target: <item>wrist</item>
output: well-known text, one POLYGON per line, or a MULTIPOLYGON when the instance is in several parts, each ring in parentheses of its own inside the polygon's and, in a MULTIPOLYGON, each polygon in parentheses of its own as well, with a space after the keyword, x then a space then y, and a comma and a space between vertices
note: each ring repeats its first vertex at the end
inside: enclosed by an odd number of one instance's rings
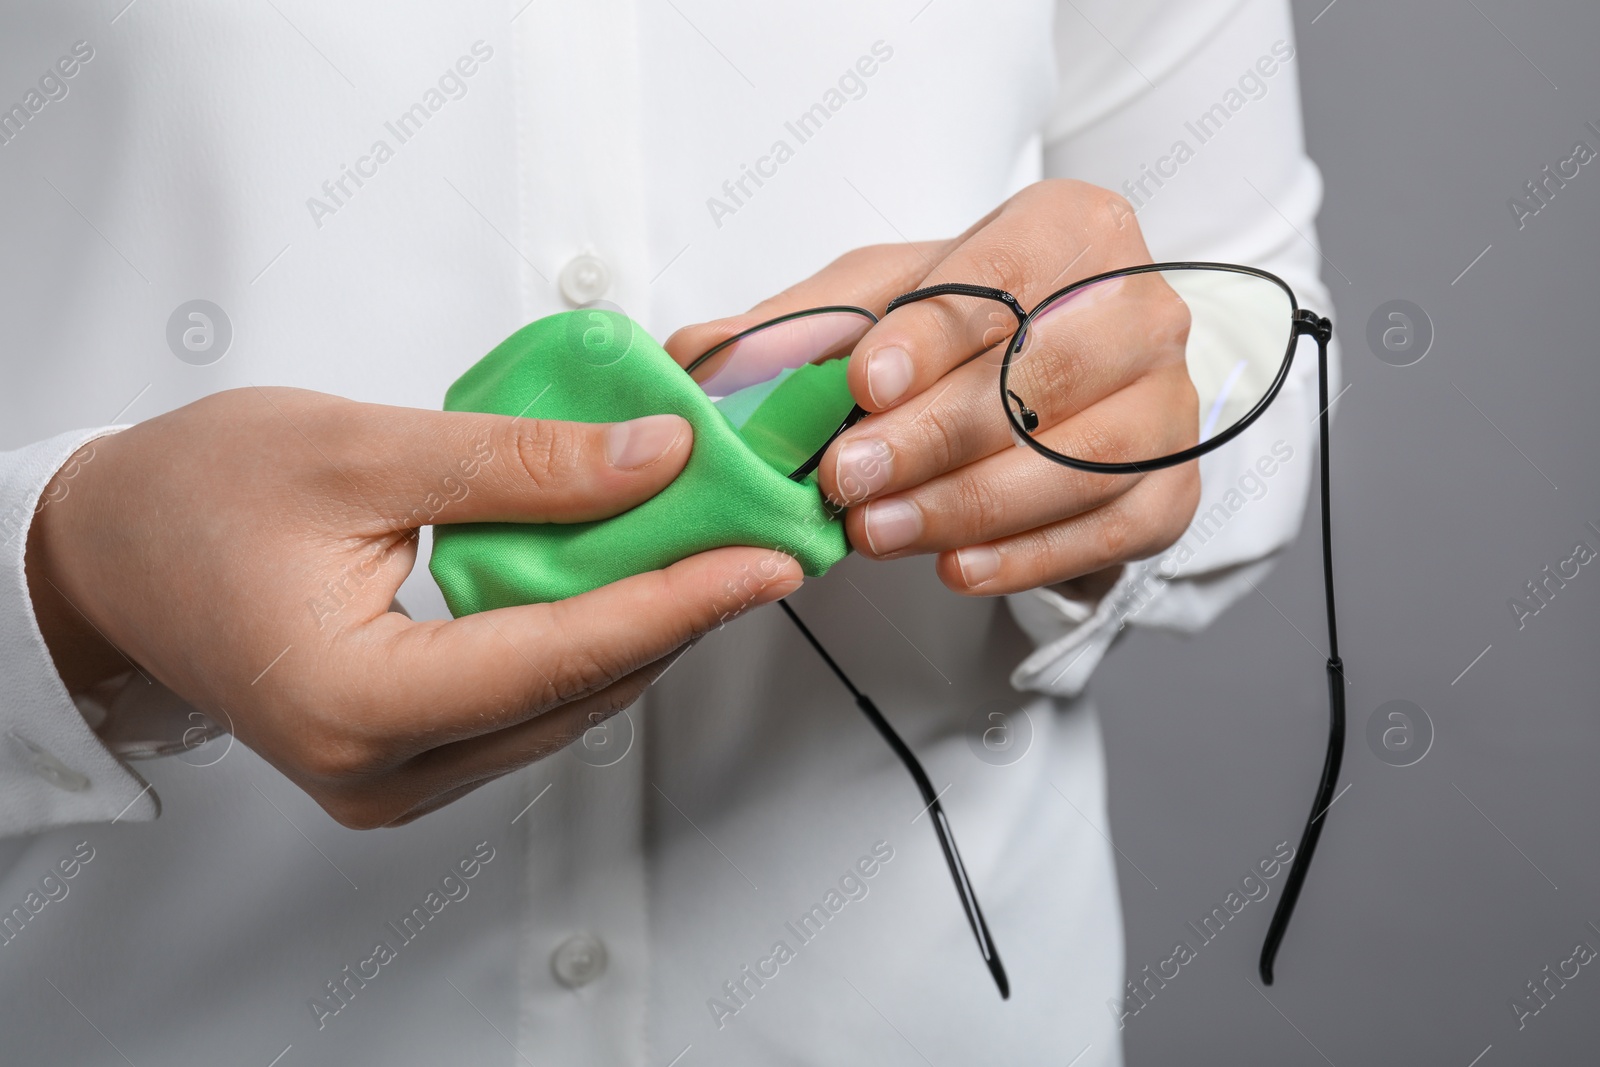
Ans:
POLYGON ((68 486, 66 471, 78 471, 82 451, 58 472, 41 496, 28 531, 24 558, 26 578, 34 616, 56 669, 69 693, 80 694, 128 669, 128 660, 106 639, 65 592, 71 585, 66 576, 70 553, 63 550, 63 537, 77 513, 85 503, 83 486, 68 486))

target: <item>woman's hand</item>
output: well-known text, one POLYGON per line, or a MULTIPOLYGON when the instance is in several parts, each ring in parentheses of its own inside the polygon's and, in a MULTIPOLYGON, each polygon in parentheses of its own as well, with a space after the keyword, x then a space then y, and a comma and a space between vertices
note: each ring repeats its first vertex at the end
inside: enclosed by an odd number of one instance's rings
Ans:
MULTIPOLYGON (((834 501, 851 506, 846 527, 855 550, 875 559, 938 552, 937 572, 951 590, 978 595, 1002 594, 1083 577, 1085 589, 1103 588, 1123 563, 1150 556, 1173 543, 1191 520, 1200 495, 1195 463, 1142 475, 1094 475, 1061 466, 1013 443, 997 387, 1001 352, 1018 327, 1016 317, 996 300, 940 296, 908 304, 888 315, 858 343, 850 363, 850 385, 857 402, 872 414, 834 442, 818 470, 822 488, 834 501)), ((860 248, 746 314, 681 330, 667 344, 682 362, 741 330, 787 312, 828 304, 855 304, 878 312, 896 296, 927 286, 954 281, 1006 290, 1027 310, 1076 279, 1151 260, 1130 207, 1112 192, 1076 181, 1045 181, 1026 188, 953 241, 860 248)), ((1187 313, 1155 275, 1144 278, 1083 319, 1081 330, 1053 331, 1013 371, 1029 382, 1028 401, 1045 419, 1039 439, 1064 455, 1106 462, 1131 461, 1179 451, 1198 439, 1198 400, 1183 360, 1187 313)))
POLYGON ((234 732, 347 826, 373 827, 407 822, 558 749, 636 699, 686 643, 747 608, 779 598, 800 585, 800 567, 785 555, 756 549, 720 548, 559 603, 501 609, 449 621, 416 622, 389 608, 416 558, 418 526, 462 522, 580 522, 617 514, 649 498, 673 481, 692 451, 692 431, 678 416, 662 415, 607 426, 382 407, 291 389, 244 389, 218 394, 87 445, 57 476, 30 528, 26 568, 39 623, 67 688, 78 692, 135 664, 234 732))

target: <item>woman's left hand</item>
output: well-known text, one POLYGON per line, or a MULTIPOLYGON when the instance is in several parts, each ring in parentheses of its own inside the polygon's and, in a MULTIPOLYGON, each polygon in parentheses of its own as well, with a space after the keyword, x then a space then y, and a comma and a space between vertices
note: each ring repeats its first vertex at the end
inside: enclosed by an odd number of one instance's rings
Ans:
MULTIPOLYGON (((833 501, 850 506, 846 530, 856 551, 876 560, 936 552, 940 580, 960 594, 997 595, 1080 578, 1088 588, 1103 588, 1123 563, 1148 557, 1173 544, 1193 517, 1201 489, 1195 462, 1142 475, 1095 475, 1059 465, 1014 444, 997 391, 1000 355, 1018 322, 999 302, 963 297, 937 297, 909 304, 884 317, 855 348, 848 377, 857 402, 871 414, 834 442, 819 466, 820 486, 833 501)), ((1006 290, 1027 309, 1080 277, 1151 261, 1131 207, 1115 194, 1083 182, 1056 180, 1032 184, 952 241, 865 247, 848 253, 815 275, 739 316, 681 329, 666 344, 680 363, 764 320, 808 307, 845 304, 881 310, 896 296, 933 284, 959 282, 1006 290)), ((1053 449, 1088 460, 1121 461, 1177 452, 1197 439, 1199 402, 1182 359, 1187 322, 1181 302, 1168 300, 1141 310, 1137 331, 1121 312, 1028 355, 1031 373, 1053 383, 1053 409, 1063 414, 1040 435, 1053 449)))

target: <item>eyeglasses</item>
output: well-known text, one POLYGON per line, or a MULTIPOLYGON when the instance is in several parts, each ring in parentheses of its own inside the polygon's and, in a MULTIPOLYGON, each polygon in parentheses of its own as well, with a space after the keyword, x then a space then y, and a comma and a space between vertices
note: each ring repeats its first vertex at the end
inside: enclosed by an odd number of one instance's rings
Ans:
MULTIPOLYGON (((954 296, 998 302, 1010 311, 1016 326, 1001 353, 998 375, 999 409, 1018 444, 1059 465, 1097 474, 1144 474, 1198 459, 1237 437, 1256 421, 1281 392, 1303 335, 1315 338, 1318 353, 1321 543, 1328 642, 1329 734, 1323 770, 1306 824, 1259 958, 1262 982, 1273 984, 1275 959, 1302 888, 1340 772, 1345 728, 1344 669, 1338 651, 1330 526, 1328 352, 1331 321, 1299 306, 1291 287, 1274 275, 1251 267, 1209 262, 1168 262, 1129 267, 1091 276, 1060 289, 1026 313, 1012 294, 995 288, 955 283, 922 288, 893 299, 884 314, 923 299, 954 296), (1136 356, 1146 377, 1187 378, 1199 400, 1197 426, 1173 427, 1164 443, 1150 446, 1088 421, 1066 382, 1095 392, 1094 370, 1111 354, 1136 356)), ((735 421, 764 403, 804 405, 805 418, 786 420, 786 441, 761 452, 800 482, 812 476, 831 442, 867 414, 841 390, 809 389, 805 384, 843 373, 846 359, 879 318, 864 308, 832 305, 784 315, 739 333, 688 363, 687 370, 735 421)), ((785 600, 778 603, 902 762, 922 795, 978 947, 1004 999, 1009 997, 1009 982, 941 805, 924 769, 869 696, 857 687, 785 600)))

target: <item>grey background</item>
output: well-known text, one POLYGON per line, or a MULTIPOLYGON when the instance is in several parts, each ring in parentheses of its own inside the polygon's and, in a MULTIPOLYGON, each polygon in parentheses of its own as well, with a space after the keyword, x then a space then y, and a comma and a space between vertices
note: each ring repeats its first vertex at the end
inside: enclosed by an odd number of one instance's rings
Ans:
MULTIPOLYGON (((1125 1027, 1128 1063, 1414 1064, 1501 1065, 1594 1062, 1600 1015, 1600 966, 1589 966, 1520 1031, 1508 1000, 1584 940, 1600 949, 1600 852, 1595 845, 1600 799, 1600 725, 1594 712, 1600 680, 1600 566, 1591 564, 1520 632, 1507 601, 1584 539, 1600 549, 1600 475, 1594 407, 1600 392, 1596 280, 1600 257, 1600 160, 1587 166, 1520 233, 1506 201, 1583 139, 1600 150, 1585 121, 1600 123, 1600 6, 1580 0, 1337 0, 1294 3, 1309 145, 1328 185, 1319 225, 1349 389, 1337 403, 1333 446, 1336 573, 1349 687, 1349 734, 1341 788, 1270 989, 1260 989, 1254 964, 1276 894, 1248 908, 1125 1027), (1390 299, 1409 299, 1428 311, 1437 333, 1430 354, 1411 368, 1380 363, 1364 340, 1369 314, 1390 299), (1421 763, 1397 769, 1375 758, 1364 739, 1369 714, 1390 699, 1413 700, 1433 719, 1435 744, 1421 763)), ((1319 561, 1313 510, 1304 533, 1264 585, 1197 640, 1135 631, 1115 648, 1095 680, 1110 752, 1111 800, 1132 971, 1156 962, 1279 840, 1297 841, 1322 759, 1325 725, 1319 561)))

